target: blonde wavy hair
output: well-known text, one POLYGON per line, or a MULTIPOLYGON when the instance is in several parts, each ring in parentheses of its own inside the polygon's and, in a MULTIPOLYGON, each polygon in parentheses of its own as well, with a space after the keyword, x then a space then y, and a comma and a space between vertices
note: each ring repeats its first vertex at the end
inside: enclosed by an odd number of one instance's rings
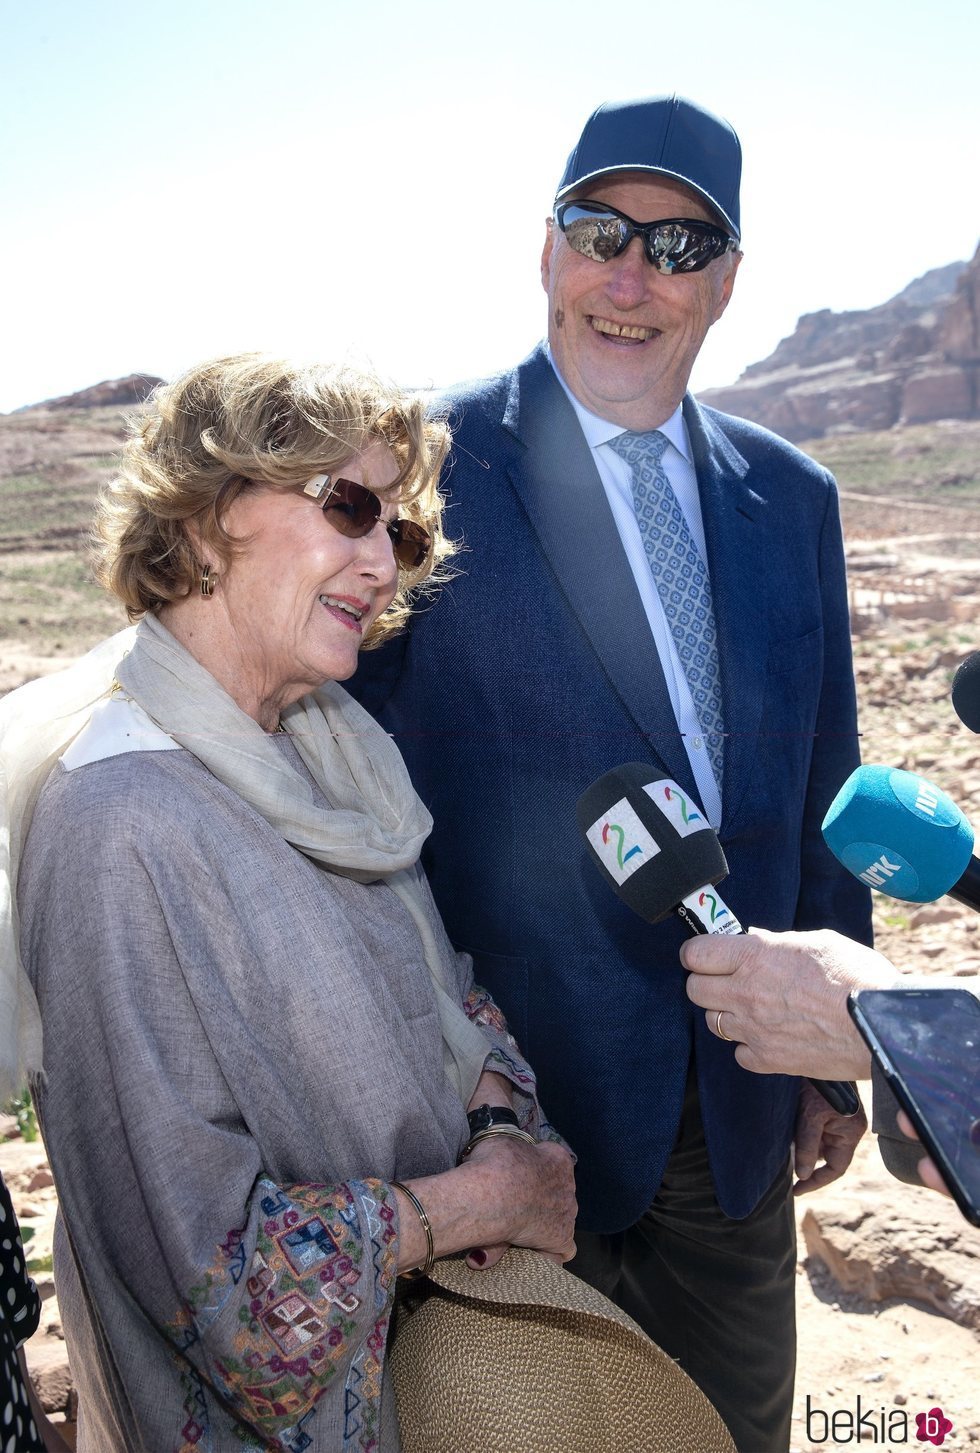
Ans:
POLYGON ((400 469, 387 493, 398 496, 400 513, 426 528, 432 543, 426 560, 413 571, 400 570, 396 598, 366 633, 364 647, 375 647, 404 626, 416 597, 449 576, 445 566, 456 547, 443 535, 438 478, 450 441, 445 423, 427 416, 421 399, 391 386, 373 374, 343 365, 301 365, 259 354, 244 354, 204 362, 170 384, 158 388, 132 421, 119 472, 100 494, 94 530, 97 579, 123 602, 132 621, 198 588, 204 562, 224 569, 248 544, 230 535, 221 521, 232 500, 252 485, 293 490, 318 473, 331 473, 376 441, 389 446, 400 469))

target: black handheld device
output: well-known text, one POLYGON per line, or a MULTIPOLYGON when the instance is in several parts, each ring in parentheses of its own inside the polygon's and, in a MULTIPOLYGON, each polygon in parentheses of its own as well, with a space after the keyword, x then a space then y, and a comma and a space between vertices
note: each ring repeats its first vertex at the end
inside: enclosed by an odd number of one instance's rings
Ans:
POLYGON ((965 989, 934 987, 859 990, 849 996, 848 1010, 900 1104, 910 1118, 927 1152, 936 1164, 959 1209, 972 1225, 980 1225, 980 999, 965 989))

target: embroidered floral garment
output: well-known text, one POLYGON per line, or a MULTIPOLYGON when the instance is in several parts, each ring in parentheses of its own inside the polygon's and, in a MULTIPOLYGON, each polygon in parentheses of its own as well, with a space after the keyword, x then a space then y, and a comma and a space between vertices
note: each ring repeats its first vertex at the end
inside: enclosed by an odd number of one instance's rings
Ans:
MULTIPOLYGON (((184 750, 132 752, 55 770, 38 805, 21 871, 22 947, 43 1011, 47 1076, 38 1105, 65 1221, 56 1238, 55 1266, 65 1328, 81 1400, 79 1453, 200 1453, 234 1449, 397 1450, 399 1440, 383 1362, 397 1260, 397 1215, 390 1181, 451 1169, 467 1136, 466 1113, 444 1077, 438 1016, 417 929, 397 896, 384 883, 360 884, 328 872, 296 852, 258 815, 184 750)), ((469 959, 454 955, 433 907, 434 932, 468 1010, 487 1038, 491 1066, 512 1078, 522 1119, 541 1135, 554 1135, 536 1110, 533 1077, 491 1001, 472 984, 469 959)))
MULTIPOLYGON (((273 1433, 280 1447, 309 1449, 316 1400, 337 1378, 339 1368, 348 1370, 343 1446, 378 1447, 381 1377, 395 1267, 395 1211, 390 1189, 380 1182, 352 1182, 336 1190, 315 1186, 280 1187, 261 1179, 256 1188, 259 1221, 250 1263, 248 1226, 230 1232, 211 1267, 189 1291, 187 1305, 173 1327, 175 1345, 190 1356, 207 1342, 201 1324, 234 1297, 244 1277, 247 1302, 240 1304, 230 1352, 214 1363, 212 1378, 229 1403, 243 1402, 249 1423, 273 1433), (374 1327, 360 1346, 358 1313, 365 1274, 373 1289, 374 1327), (371 1236, 366 1247, 363 1231, 365 1225, 371 1236)), ((189 1370, 183 1377, 189 1420, 182 1429, 182 1453, 199 1447, 208 1430, 206 1389, 199 1373, 189 1370)))

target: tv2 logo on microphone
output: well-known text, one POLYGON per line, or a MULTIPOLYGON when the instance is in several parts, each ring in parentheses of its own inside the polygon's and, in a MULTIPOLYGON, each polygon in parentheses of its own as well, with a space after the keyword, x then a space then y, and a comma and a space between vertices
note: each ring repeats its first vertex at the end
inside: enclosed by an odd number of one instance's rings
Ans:
POLYGON ((676 784, 667 779, 645 785, 643 790, 675 828, 680 836, 687 837, 698 831, 706 830, 709 826, 706 818, 693 801, 684 795, 676 784))
POLYGON ((660 847, 642 823, 627 799, 623 798, 612 806, 605 814, 589 827, 586 835, 597 856, 617 884, 622 884, 638 869, 661 851, 660 847))
MULTIPOLYGON (((586 835, 597 856, 618 885, 622 884, 641 866, 662 850, 627 799, 623 797, 589 828, 586 835)), ((675 830, 681 838, 709 828, 709 823, 693 801, 682 793, 677 784, 667 778, 643 785, 643 790, 650 798, 658 812, 675 830)))

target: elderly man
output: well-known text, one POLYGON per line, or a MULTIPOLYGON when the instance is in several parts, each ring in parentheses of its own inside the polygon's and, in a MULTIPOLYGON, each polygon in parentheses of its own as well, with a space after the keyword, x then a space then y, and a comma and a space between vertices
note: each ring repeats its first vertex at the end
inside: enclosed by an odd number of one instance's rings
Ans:
POLYGON ((827 472, 766 431, 700 407, 685 391, 701 343, 730 300, 739 262, 740 143, 728 123, 676 96, 600 106, 570 156, 548 222, 540 273, 548 298, 548 341, 514 370, 455 391, 447 401, 456 444, 445 478, 449 527, 465 544, 461 575, 393 648, 363 660, 352 688, 394 734, 436 821, 426 866, 451 935, 473 958, 539 1073, 545 1104, 579 1154, 578 1271, 622 1304, 710 1395, 745 1453, 787 1447, 793 1383, 795 1243, 789 1153, 798 1115, 797 1155, 811 1167, 821 1150, 842 1170, 861 1126, 841 1126, 814 1090, 793 1078, 749 1075, 686 999, 676 922, 651 927, 628 913, 589 863, 576 827, 575 800, 600 773, 637 759, 698 804, 721 834, 731 871, 724 895, 742 921, 777 929, 834 926, 858 939, 870 934, 867 893, 833 861, 818 831, 825 808, 858 759, 843 558, 835 486, 827 472))

